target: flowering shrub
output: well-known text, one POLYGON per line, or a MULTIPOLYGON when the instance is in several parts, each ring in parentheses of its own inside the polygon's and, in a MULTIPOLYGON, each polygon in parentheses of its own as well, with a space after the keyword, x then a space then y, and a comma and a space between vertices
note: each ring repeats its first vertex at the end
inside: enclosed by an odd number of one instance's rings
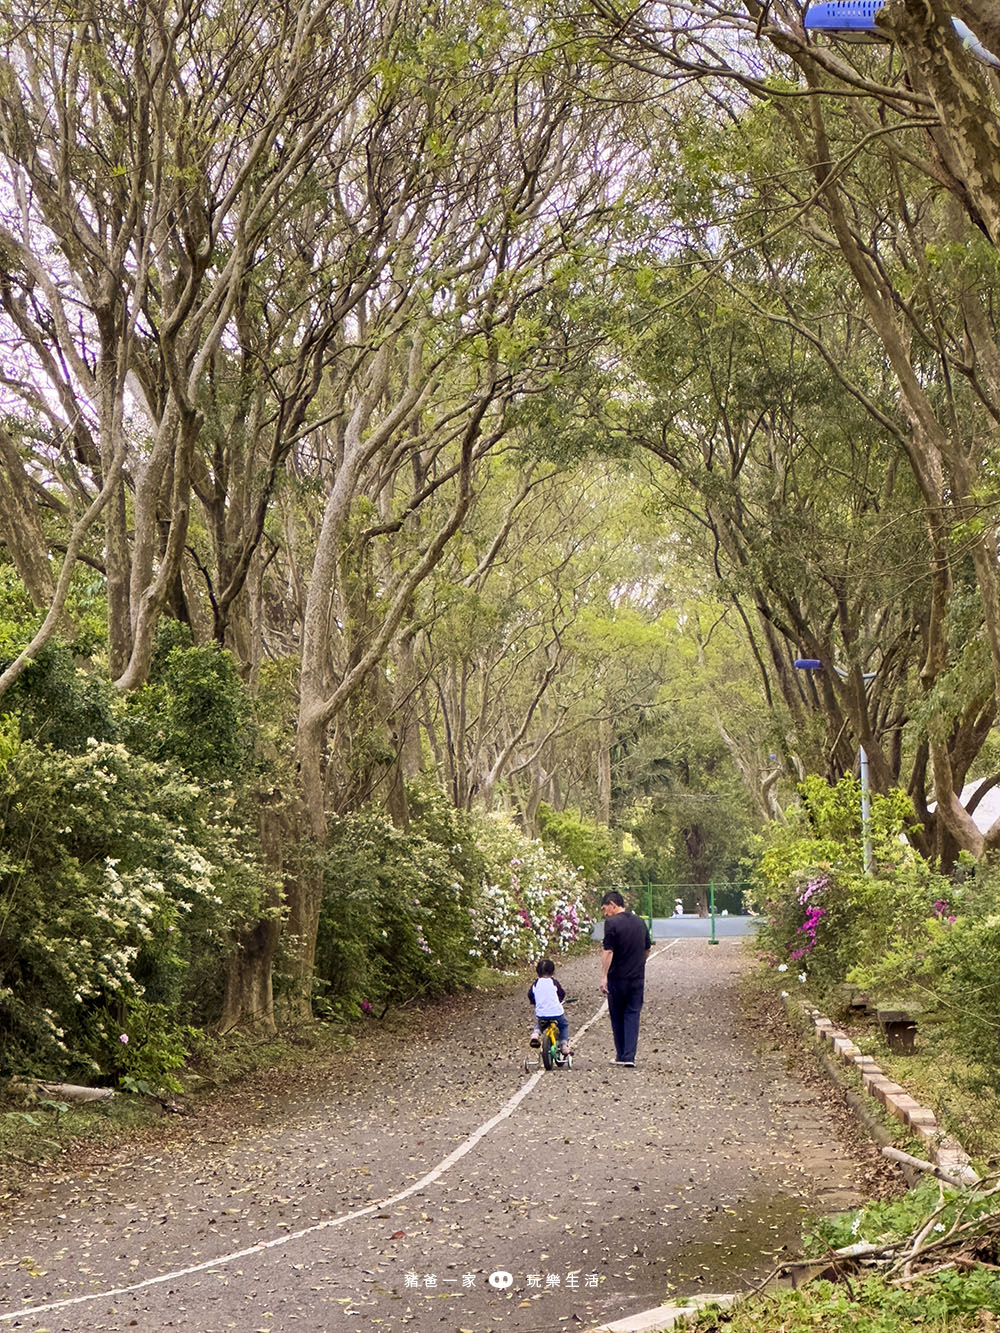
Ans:
POLYGON ((162 1015, 168 1011, 178 1033, 193 1012, 198 978, 218 971, 234 925, 253 917, 268 877, 245 846, 227 793, 205 791, 174 768, 142 760, 118 744, 92 742, 80 755, 20 744, 0 772, 0 1070, 21 1073, 111 1074, 121 1069, 125 1045, 132 1067, 142 1065, 147 1022, 129 1019, 163 1007, 154 1025, 161 1045, 170 1045, 162 1015))
POLYGON ((818 992, 846 980, 853 970, 881 959, 892 942, 914 939, 937 900, 947 906, 946 881, 898 839, 910 807, 904 794, 872 798, 872 829, 875 874, 865 874, 858 805, 858 783, 847 777, 833 789, 814 777, 802 784, 802 808, 792 813, 787 826, 772 825, 759 845, 760 853, 753 871, 752 901, 764 919, 758 934, 759 957, 771 967, 800 969, 818 992))
POLYGON ((827 909, 819 905, 815 900, 830 884, 829 875, 819 874, 811 877, 796 895, 796 902, 805 910, 802 924, 797 928, 796 935, 803 937, 801 944, 789 950, 789 957, 794 961, 799 961, 808 955, 816 947, 818 929, 822 920, 827 914, 827 909))
POLYGON ((582 904, 583 885, 575 871, 560 861, 539 842, 526 839, 505 816, 482 817, 476 825, 476 841, 486 867, 474 912, 472 955, 493 967, 506 967, 533 960, 547 952, 564 952, 589 934, 590 924, 582 904))
POLYGON ((888 942, 884 950, 853 970, 850 977, 877 998, 913 1003, 922 1010, 921 1034, 933 1042, 958 1055, 969 1065, 972 1080, 1000 1091, 1000 1027, 996 1018, 1000 1010, 1000 867, 980 862, 973 878, 962 884, 950 884, 926 905, 918 930, 888 942))
POLYGON ((330 845, 321 860, 324 886, 317 951, 318 1008, 328 1014, 380 1013, 389 1004, 453 991, 469 983, 479 966, 505 968, 532 961, 545 952, 564 951, 589 932, 576 872, 562 864, 538 842, 527 839, 506 818, 469 816, 445 807, 443 798, 425 790, 413 794, 414 823, 405 833, 375 812, 344 817, 332 827, 330 845))

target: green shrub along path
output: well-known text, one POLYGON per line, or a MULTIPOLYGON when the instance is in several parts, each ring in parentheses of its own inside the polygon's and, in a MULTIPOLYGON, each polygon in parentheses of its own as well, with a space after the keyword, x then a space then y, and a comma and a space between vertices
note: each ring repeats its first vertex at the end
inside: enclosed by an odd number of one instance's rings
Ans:
POLYGON ((591 1327, 682 1295, 741 1288, 766 1276, 780 1256, 798 1250, 803 1221, 893 1188, 888 1170, 808 1059, 789 1066, 768 1025, 787 1041, 783 1019, 741 1012, 738 983, 751 964, 739 940, 658 943, 650 960, 637 1069, 612 1068, 610 1028, 602 1008, 597 950, 561 963, 559 974, 570 996, 576 1053, 573 1071, 532 1076, 523 1068, 531 1022, 524 976, 500 993, 477 992, 362 1028, 370 1036, 353 1050, 289 1076, 280 1070, 226 1094, 204 1111, 172 1122, 161 1140, 71 1172, 40 1175, 2 1221, 0 1327, 31 1329, 247 1330, 311 1329, 528 1330, 591 1327))

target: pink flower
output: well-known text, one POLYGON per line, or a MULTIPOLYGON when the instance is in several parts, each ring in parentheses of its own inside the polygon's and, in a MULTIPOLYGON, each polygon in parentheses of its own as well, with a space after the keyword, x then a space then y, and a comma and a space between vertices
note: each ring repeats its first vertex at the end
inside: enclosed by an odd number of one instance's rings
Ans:
POLYGON ((128 1045, 129 1041, 128 1034, 122 1033, 119 1038, 119 1041, 124 1045, 128 1045))

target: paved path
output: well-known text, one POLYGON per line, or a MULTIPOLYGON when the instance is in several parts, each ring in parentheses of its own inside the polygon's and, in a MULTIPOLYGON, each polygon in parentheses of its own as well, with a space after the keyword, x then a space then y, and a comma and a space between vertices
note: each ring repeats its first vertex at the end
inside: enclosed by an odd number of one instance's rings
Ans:
POLYGON ((531 1076, 524 1071, 529 1013, 524 990, 452 1002, 429 1016, 419 1037, 393 1037, 347 1056, 303 1087, 262 1079, 257 1099, 232 1098, 221 1129, 218 1116, 181 1126, 180 1140, 78 1177, 38 1183, 0 1226, 0 1330, 187 1330, 191 1333, 378 1329, 486 1333, 585 1328, 656 1304, 677 1293, 732 1289, 770 1270, 775 1250, 796 1244, 801 1217, 809 1210, 833 1211, 854 1201, 863 1166, 842 1142, 821 1080, 788 1074, 778 1053, 759 1050, 735 1003, 735 982, 746 957, 738 941, 679 940, 654 946, 636 1070, 611 1067, 612 1044, 599 990, 598 952, 559 969, 573 1004, 574 1070, 531 1076))

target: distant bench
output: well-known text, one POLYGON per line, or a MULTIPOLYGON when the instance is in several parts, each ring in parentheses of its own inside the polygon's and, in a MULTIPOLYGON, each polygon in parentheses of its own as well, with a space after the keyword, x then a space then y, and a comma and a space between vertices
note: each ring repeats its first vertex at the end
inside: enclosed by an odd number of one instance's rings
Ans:
POLYGON ((877 1008, 875 1012, 876 1018, 885 1035, 886 1042, 891 1052, 906 1055, 914 1053, 917 1027, 917 1016, 912 1012, 897 1008, 877 1008))
POLYGON ((846 1007, 874 1015, 885 1036, 890 1051, 897 1054, 913 1054, 915 1049, 915 1038, 918 1022, 918 1014, 913 1010, 900 1007, 885 1007, 873 1006, 861 988, 848 982, 838 988, 846 1007))

